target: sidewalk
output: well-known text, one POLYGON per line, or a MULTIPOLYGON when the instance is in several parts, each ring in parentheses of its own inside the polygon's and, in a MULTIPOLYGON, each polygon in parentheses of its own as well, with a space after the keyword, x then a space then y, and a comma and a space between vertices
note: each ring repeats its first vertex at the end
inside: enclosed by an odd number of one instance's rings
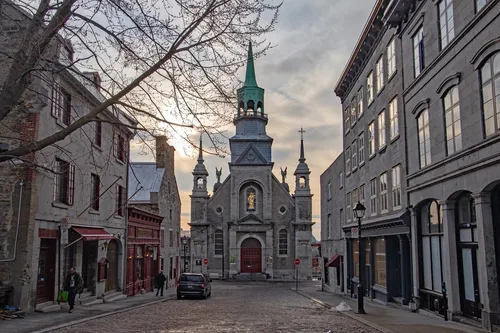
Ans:
POLYGON ((321 281, 312 281, 299 285, 299 294, 328 307, 334 307, 344 301, 354 310, 346 312, 341 312, 347 316, 362 322, 382 332, 392 333, 393 332, 416 333, 441 333, 464 332, 469 333, 486 332, 484 330, 471 326, 454 322, 448 322, 441 318, 430 313, 423 311, 416 313, 388 305, 387 306, 372 302, 365 298, 364 307, 367 314, 359 315, 354 312, 357 307, 357 299, 342 296, 331 293, 321 291, 321 281))
POLYGON ((170 288, 164 291, 164 297, 156 296, 156 291, 128 297, 112 302, 102 303, 85 306, 78 305, 77 301, 73 313, 68 313, 69 305, 63 304, 62 309, 57 311, 46 313, 40 313, 36 312, 27 314, 25 318, 0 321, 0 332, 5 333, 34 333, 49 332, 58 328, 71 325, 90 320, 97 317, 101 317, 115 313, 130 310, 137 307, 161 302, 172 299, 176 296, 176 288, 170 288))

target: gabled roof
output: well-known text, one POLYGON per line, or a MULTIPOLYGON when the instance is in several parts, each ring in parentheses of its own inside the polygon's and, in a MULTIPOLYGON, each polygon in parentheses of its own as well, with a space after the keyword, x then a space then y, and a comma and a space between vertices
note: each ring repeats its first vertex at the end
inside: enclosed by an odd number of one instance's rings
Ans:
POLYGON ((257 165, 264 164, 269 164, 265 157, 263 157, 261 153, 252 145, 254 144, 250 144, 236 161, 234 164, 253 164, 257 165))
POLYGON ((129 163, 128 190, 128 197, 134 196, 130 199, 130 203, 138 202, 145 203, 150 202, 151 199, 150 192, 159 192, 165 170, 164 168, 156 168, 156 163, 148 162, 143 163, 139 162, 137 163, 129 163), (138 192, 134 195, 134 194, 137 190, 138 192))

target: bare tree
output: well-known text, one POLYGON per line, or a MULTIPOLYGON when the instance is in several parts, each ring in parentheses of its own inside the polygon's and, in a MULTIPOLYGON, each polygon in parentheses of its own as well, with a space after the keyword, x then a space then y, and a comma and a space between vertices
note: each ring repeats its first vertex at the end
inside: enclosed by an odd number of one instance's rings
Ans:
MULTIPOLYGON (((119 107, 138 122, 136 129, 147 131, 144 139, 155 130, 174 131, 189 141, 189 132, 183 131, 183 127, 200 127, 207 133, 218 134, 223 125, 231 121, 233 112, 236 108, 234 92, 239 83, 237 72, 245 62, 248 41, 260 39, 258 56, 271 47, 262 36, 274 29, 281 4, 267 0, 38 0, 38 6, 29 0, 16 0, 15 4, 31 15, 16 53, 0 50, 0 56, 8 59, 9 69, 0 92, 0 123, 14 113, 35 107, 33 103, 27 103, 28 97, 41 92, 30 88, 36 80, 46 81, 63 70, 70 70, 86 79, 82 71, 98 71, 102 77, 101 102, 87 113, 76 118, 66 127, 34 142, 21 140, 7 151, 0 153, 0 162, 32 153, 55 144, 86 124, 95 121, 97 115, 109 108, 119 107), (63 41, 70 41, 75 50, 75 59, 56 58, 50 47, 57 38, 63 41)), ((216 153, 223 152, 216 135, 210 135, 216 153)), ((10 1, 3 1, 2 6, 14 6, 10 1)))

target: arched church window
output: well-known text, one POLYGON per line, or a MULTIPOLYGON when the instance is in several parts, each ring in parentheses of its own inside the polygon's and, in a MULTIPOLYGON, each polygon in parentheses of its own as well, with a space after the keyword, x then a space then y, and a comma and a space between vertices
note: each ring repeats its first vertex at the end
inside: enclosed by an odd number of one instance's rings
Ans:
POLYGON ((279 255, 287 255, 288 253, 288 234, 287 230, 283 229, 279 231, 279 255))
POLYGON ((301 188, 305 188, 306 186, 306 177, 303 177, 303 176, 299 178, 299 187, 301 188))
POLYGON ((239 115, 242 116, 245 114, 244 106, 244 102, 242 101, 240 101, 239 106, 239 115))
POLYGON ((249 188, 246 192, 246 205, 247 211, 255 211, 256 209, 256 193, 255 189, 251 188, 249 188))
POLYGON ((254 111, 254 102, 253 100, 249 100, 247 103, 247 112, 254 111))
POLYGON ((198 177, 197 180, 197 188, 199 189, 203 189, 204 187, 204 179, 202 177, 198 177))
POLYGON ((259 101, 257 104, 257 112, 262 114, 263 113, 262 106, 263 106, 262 102, 259 101))
POLYGON ((223 231, 219 229, 215 231, 214 238, 214 246, 215 244, 214 253, 216 255, 223 255, 223 249, 224 251, 223 244, 223 231))

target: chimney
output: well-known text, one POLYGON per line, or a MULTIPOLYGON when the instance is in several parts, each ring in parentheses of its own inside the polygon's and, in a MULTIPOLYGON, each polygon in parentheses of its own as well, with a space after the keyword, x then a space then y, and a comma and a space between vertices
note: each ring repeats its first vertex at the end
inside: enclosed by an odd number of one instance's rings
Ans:
POLYGON ((174 156, 175 148, 167 143, 167 136, 158 136, 154 139, 156 139, 156 168, 164 168, 169 171, 173 173, 174 171, 174 156))

